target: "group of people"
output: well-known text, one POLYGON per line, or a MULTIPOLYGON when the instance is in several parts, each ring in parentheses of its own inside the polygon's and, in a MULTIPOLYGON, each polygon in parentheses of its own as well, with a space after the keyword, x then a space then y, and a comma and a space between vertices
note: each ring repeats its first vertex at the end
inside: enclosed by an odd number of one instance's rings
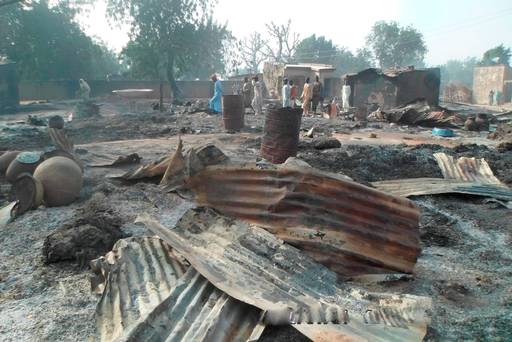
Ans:
MULTIPOLYGON (((320 109, 322 108, 323 98, 322 93, 323 87, 317 75, 315 81, 311 86, 309 77, 306 78, 302 93, 299 99, 300 99, 302 103, 302 107, 305 115, 309 115, 311 109, 315 114, 320 103, 320 109)), ((292 80, 285 79, 283 80, 282 97, 282 107, 295 107, 298 91, 292 80)))
MULTIPOLYGON (((263 87, 260 81, 258 76, 253 76, 251 82, 249 82, 249 77, 245 77, 243 86, 241 90, 243 97, 244 107, 252 107, 256 115, 261 115, 263 112, 263 87)), ((213 74, 211 79, 214 83, 214 93, 213 97, 209 101, 209 108, 212 112, 217 114, 222 112, 222 95, 223 93, 221 81, 218 79, 217 75, 213 74)))
MULTIPOLYGON (((304 115, 308 115, 316 113, 319 107, 321 112, 323 108, 323 86, 317 75, 313 84, 310 83, 310 77, 306 78, 302 93, 298 98, 298 88, 293 81, 286 78, 283 80, 282 95, 282 105, 284 108, 289 107, 293 108, 297 106, 297 100, 301 100, 304 115)), ((261 115, 263 112, 263 86, 260 81, 258 76, 253 76, 250 83, 249 78, 245 76, 241 91, 245 108, 252 107, 256 115, 261 115)), ((221 82, 215 74, 210 78, 214 83, 214 95, 209 102, 209 108, 214 113, 222 113, 222 87, 221 82)), ((342 94, 343 108, 348 109, 349 105, 350 87, 346 82, 342 89, 342 94)), ((337 112, 337 97, 334 97, 327 110, 330 117, 336 116, 337 112)))
POLYGON ((490 90, 489 95, 489 105, 496 105, 496 106, 501 104, 501 100, 502 94, 499 90, 493 91, 495 90, 490 90))

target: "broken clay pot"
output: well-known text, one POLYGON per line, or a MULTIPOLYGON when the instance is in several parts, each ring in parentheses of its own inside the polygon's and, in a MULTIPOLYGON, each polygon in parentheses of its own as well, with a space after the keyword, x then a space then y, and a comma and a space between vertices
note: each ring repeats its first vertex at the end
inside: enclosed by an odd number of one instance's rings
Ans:
POLYGON ((43 195, 44 195, 42 183, 36 179, 29 173, 24 173, 19 175, 13 185, 15 194, 18 204, 16 207, 16 216, 21 215, 30 210, 35 209, 41 205, 43 201, 43 195))
POLYGON ((56 206, 61 206, 70 204, 78 197, 83 184, 82 171, 75 161, 65 157, 57 156, 44 161, 38 166, 34 173, 34 177, 42 183, 44 191, 44 201, 46 205, 51 207, 56 206))
POLYGON ((33 174, 35 170, 41 161, 41 153, 37 152, 23 152, 18 154, 16 158, 12 161, 7 169, 6 174, 6 178, 10 183, 14 183, 20 174, 25 173, 33 174))
POLYGON ((0 157, 0 173, 4 174, 11 163, 17 156, 20 152, 21 151, 5 151, 0 157))

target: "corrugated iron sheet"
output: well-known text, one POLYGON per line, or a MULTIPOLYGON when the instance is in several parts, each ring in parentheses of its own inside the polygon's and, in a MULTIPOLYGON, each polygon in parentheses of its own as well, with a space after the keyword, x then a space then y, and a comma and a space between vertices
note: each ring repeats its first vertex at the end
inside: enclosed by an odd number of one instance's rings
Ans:
POLYGON ((508 201, 512 201, 512 190, 498 180, 494 175, 488 164, 484 159, 468 158, 463 157, 456 160, 451 156, 441 153, 435 153, 434 155, 445 178, 441 179, 435 178, 428 178, 406 179, 375 182, 371 184, 380 190, 398 196, 408 197, 409 196, 450 193, 461 193, 494 198, 508 201))
POLYGON ((425 334, 427 321, 424 311, 430 308, 430 299, 422 297, 368 293, 354 286, 346 287, 338 285, 336 274, 316 262, 299 250, 289 245, 262 229, 241 221, 223 217, 210 210, 189 210, 174 228, 170 229, 162 225, 159 220, 148 216, 140 217, 137 221, 145 223, 149 229, 163 238, 188 260, 194 268, 218 288, 233 297, 264 310, 285 310, 289 307, 293 310, 316 307, 322 304, 341 307, 342 311, 347 310, 348 318, 347 324, 295 324, 294 327, 315 341, 380 341, 384 340, 407 341, 421 340, 425 334), (383 313, 378 319, 366 317, 368 309, 383 313))
POLYGON ((311 168, 276 169, 266 169, 230 166, 226 167, 209 167, 185 181, 196 197, 196 202, 200 205, 212 207, 226 215, 243 219, 261 226, 287 242, 301 249, 319 262, 340 274, 345 275, 398 272, 412 272, 420 251, 418 225, 420 211, 411 201, 389 195, 371 188, 349 181, 327 175, 311 168))
POLYGON ((419 178, 415 179, 406 179, 375 182, 371 184, 378 189, 394 195, 406 197, 413 196, 438 194, 449 193, 460 193, 494 198, 508 201, 512 201, 512 190, 503 186, 491 184, 485 184, 470 182, 463 182, 446 179, 426 178, 419 178))
POLYGON ((106 281, 97 285, 97 289, 105 289, 96 310, 98 331, 102 341, 242 341, 258 338, 265 327, 260 324, 261 310, 230 297, 216 288, 191 267, 186 271, 180 257, 173 252, 172 248, 160 239, 153 238, 132 238, 119 241, 114 247, 113 251, 92 263, 93 269, 106 281))
POLYGON ((479 183, 484 184, 493 184, 502 185, 502 183, 496 178, 487 162, 483 159, 469 158, 463 157, 456 160, 451 156, 444 153, 435 153, 434 155, 445 179, 450 179, 454 180, 479 183))

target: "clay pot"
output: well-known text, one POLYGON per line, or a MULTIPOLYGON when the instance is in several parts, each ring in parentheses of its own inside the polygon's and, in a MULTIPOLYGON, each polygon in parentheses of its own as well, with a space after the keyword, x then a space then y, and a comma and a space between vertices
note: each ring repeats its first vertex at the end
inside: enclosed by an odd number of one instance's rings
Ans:
POLYGON ((51 128, 59 129, 63 129, 65 123, 63 118, 61 117, 63 116, 55 115, 50 118, 48 122, 48 126, 51 128))
POLYGON ((476 122, 474 117, 468 117, 464 124, 464 128, 468 131, 478 131, 478 126, 476 122))
POLYGON ((73 154, 69 152, 59 149, 58 149, 53 146, 46 149, 42 156, 43 160, 45 160, 58 156, 65 157, 70 159, 77 163, 77 164, 83 172, 84 168, 83 162, 77 157, 73 154))
POLYGON ((479 131, 489 131, 489 122, 488 118, 486 114, 477 114, 477 116, 475 120, 476 123, 479 131))
POLYGON ((14 183, 20 174, 25 173, 33 174, 36 168, 41 162, 41 153, 37 152, 22 152, 17 155, 16 159, 12 161, 7 169, 6 174, 6 178, 10 183, 14 183))
POLYGON ((5 151, 0 157, 0 174, 4 174, 11 163, 17 156, 20 152, 21 151, 5 151))
POLYGON ((18 204, 16 207, 16 215, 20 215, 28 211, 28 210, 35 209, 41 205, 43 201, 43 195, 44 195, 42 183, 36 179, 31 175, 27 173, 22 173, 24 174, 19 175, 13 185, 14 190, 15 194, 18 204))
POLYGON ((44 161, 37 168, 34 173, 34 178, 38 180, 42 183, 44 191, 44 201, 46 205, 50 207, 55 206, 61 206, 71 204, 79 195, 83 183, 82 172, 77 163, 70 159, 65 157, 57 156, 44 161))

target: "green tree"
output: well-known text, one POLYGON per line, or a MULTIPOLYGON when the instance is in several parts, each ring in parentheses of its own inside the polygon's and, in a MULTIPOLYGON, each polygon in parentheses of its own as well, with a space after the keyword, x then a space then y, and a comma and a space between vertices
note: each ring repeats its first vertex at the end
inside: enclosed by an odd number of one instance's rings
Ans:
POLYGON ((360 49, 355 54, 346 48, 344 47, 338 47, 329 40, 322 36, 318 37, 313 35, 304 39, 298 44, 294 57, 294 61, 302 63, 315 63, 330 64, 336 67, 337 71, 341 74, 357 72, 367 68, 371 66, 371 56, 368 50, 364 49, 360 49))
POLYGON ((317 37, 314 33, 313 35, 304 39, 298 43, 294 56, 294 60, 301 63, 313 63, 332 64, 338 52, 336 47, 331 40, 327 40, 324 36, 317 37))
POLYGON ((372 28, 371 33, 367 36, 366 41, 368 48, 372 53, 374 58, 378 63, 381 68, 398 67, 410 65, 423 66, 425 54, 428 51, 422 34, 411 26, 404 27, 400 27, 398 23, 394 21, 388 22, 380 21, 375 23, 372 28))
POLYGON ((452 82, 459 83, 463 84, 470 88, 472 87, 473 81, 474 68, 478 63, 477 58, 473 57, 469 57, 464 60, 451 60, 447 61, 444 65, 440 65, 439 67, 441 71, 441 79, 442 87, 452 82))
POLYGON ((21 79, 37 80, 91 78, 104 78, 108 73, 119 71, 119 65, 114 54, 104 46, 95 42, 82 31, 80 27, 74 20, 76 10, 71 8, 64 3, 51 7, 46 0, 33 1, 29 7, 18 4, 3 7, 0 13, 0 54, 17 63, 17 68, 21 79))
POLYGON ((130 41, 123 54, 127 59, 134 73, 139 73, 148 76, 157 76, 162 81, 169 81, 174 94, 178 96, 179 92, 176 83, 176 78, 180 75, 202 68, 201 74, 211 71, 222 63, 223 42, 228 36, 226 28, 216 24, 207 16, 212 7, 212 1, 208 0, 108 0, 108 12, 111 18, 117 21, 130 20, 131 26, 130 41), (216 58, 217 65, 211 61, 216 58), (204 56, 207 60, 201 60, 204 56))
POLYGON ((484 53, 481 63, 483 65, 489 65, 502 64, 509 65, 509 63, 512 53, 510 48, 505 48, 503 44, 500 45, 489 50, 484 53))

